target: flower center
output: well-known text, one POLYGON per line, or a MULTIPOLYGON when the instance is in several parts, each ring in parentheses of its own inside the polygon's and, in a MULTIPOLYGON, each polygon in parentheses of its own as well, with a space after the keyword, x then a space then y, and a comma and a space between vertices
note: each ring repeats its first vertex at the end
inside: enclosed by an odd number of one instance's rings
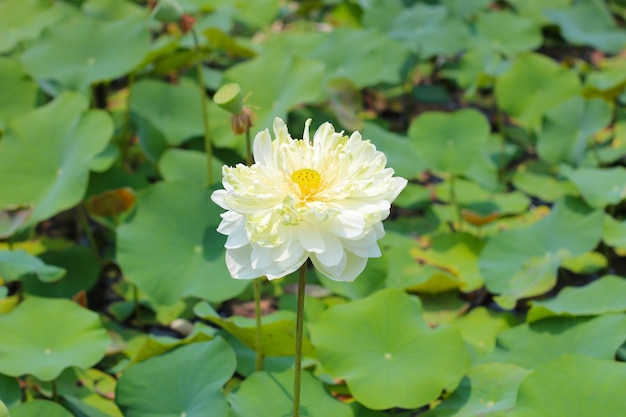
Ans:
POLYGON ((294 172, 291 176, 291 180, 298 185, 302 194, 302 197, 306 198, 311 195, 317 191, 319 187, 321 182, 321 178, 320 174, 316 171, 311 169, 302 169, 294 172))

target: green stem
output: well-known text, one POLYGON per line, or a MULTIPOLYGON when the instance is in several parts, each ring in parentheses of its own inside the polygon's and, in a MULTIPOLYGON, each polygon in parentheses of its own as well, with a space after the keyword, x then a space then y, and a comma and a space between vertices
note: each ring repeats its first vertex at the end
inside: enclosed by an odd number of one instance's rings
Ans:
POLYGON ((209 128, 208 103, 208 99, 205 90, 204 76, 203 71, 200 47, 198 37, 194 28, 192 28, 190 32, 191 32, 196 52, 196 59, 198 83, 200 84, 201 98, 203 118, 204 136, 204 143, 207 161, 207 186, 209 187, 213 184, 212 171, 212 146, 209 128))
POLYGON ((391 408, 390 411, 390 415, 391 417, 395 417, 396 416, 396 412, 395 408, 391 408))
POLYGON ((255 279, 253 284, 254 290, 255 308, 256 330, 256 348, 255 371, 263 371, 263 354, 262 335, 261 294, 261 282, 262 278, 255 279))
POLYGON ((457 231, 461 231, 463 227, 463 219, 460 206, 458 202, 456 194, 455 185, 456 174, 452 174, 450 181, 450 196, 452 204, 456 207, 458 223, 457 231))
POLYGON ((252 157, 252 153, 251 138, 250 125, 246 130, 246 161, 248 166, 251 166, 253 161, 252 157))
POLYGON ((300 403, 301 385, 302 363, 303 326, 305 285, 307 263, 305 262, 300 268, 299 275, 297 301, 296 343, 294 373, 293 411, 293 417, 300 417, 300 403))
POLYGON ((95 238, 91 230, 86 212, 84 205, 80 204, 78 208, 78 217, 79 223, 85 234, 89 243, 90 248, 98 260, 101 261, 100 256, 99 249, 95 238))

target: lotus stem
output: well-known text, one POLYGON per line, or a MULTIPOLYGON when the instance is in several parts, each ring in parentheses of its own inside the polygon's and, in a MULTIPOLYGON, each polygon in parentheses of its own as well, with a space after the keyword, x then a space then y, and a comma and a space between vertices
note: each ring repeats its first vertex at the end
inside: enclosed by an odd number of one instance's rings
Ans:
POLYGON ((306 262, 300 267, 299 274, 297 299, 296 344, 295 354, 294 375, 293 410, 293 417, 300 417, 300 402, 301 386, 302 364, 303 327, 304 303, 305 287, 307 262, 306 262))
POLYGON ((255 371, 263 371, 263 356, 262 333, 262 326, 261 297, 261 280, 263 279, 262 277, 254 280, 253 286, 254 290, 255 308, 256 330, 256 350, 255 367, 255 371))

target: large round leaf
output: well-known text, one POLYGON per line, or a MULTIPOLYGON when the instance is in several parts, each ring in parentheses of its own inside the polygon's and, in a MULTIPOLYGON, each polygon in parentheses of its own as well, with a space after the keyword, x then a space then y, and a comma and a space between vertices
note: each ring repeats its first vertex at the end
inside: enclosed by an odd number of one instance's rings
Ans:
POLYGON ((14 117, 34 108, 36 99, 37 87, 35 83, 27 77, 18 62, 9 58, 0 58, 0 89, 3 93, 0 97, 0 130, 3 130, 5 124, 14 117))
POLYGON ((38 37, 43 29, 48 26, 53 24, 64 16, 70 13, 72 9, 65 2, 50 2, 46 0, 3 0, 0 4, 0 52, 4 53, 10 51, 21 41, 34 39, 38 37))
MULTIPOLYGON (((32 417, 36 416, 55 417, 72 417, 72 414, 66 409, 60 405, 51 401, 41 400, 35 400, 24 403, 17 407, 11 410, 11 417, 32 417)), ((0 409, 0 411, 0 417, 2 414, 0 409)))
POLYGON ((149 51, 150 45, 150 34, 148 28, 148 19, 142 16, 133 16, 123 19, 111 21, 105 21, 84 15, 79 15, 48 29, 40 41, 35 43, 22 54, 21 59, 26 70, 36 79, 57 81, 64 88, 79 91, 86 91, 92 83, 116 79, 129 72, 140 63, 149 51))
POLYGON ((43 297, 70 298, 75 296, 81 291, 89 291, 95 284, 99 277, 100 269, 97 258, 89 248, 79 245, 75 245, 59 250, 53 250, 47 251, 40 255, 41 259, 48 264, 67 270, 66 275, 61 279, 53 283, 49 283, 31 276, 23 278, 24 291, 28 294, 43 297))
POLYGON ((501 295, 495 300, 503 307, 509 309, 514 307, 516 300, 545 293, 556 284, 556 271, 562 260, 568 257, 580 255, 594 249, 601 237, 604 215, 600 210, 593 210, 578 200, 567 198, 558 202, 550 214, 544 219, 528 227, 515 229, 501 233, 490 239, 481 253, 479 260, 479 267, 487 287, 490 291, 501 295))
POLYGON ((52 265, 48 265, 37 257, 29 254, 23 250, 8 251, 0 250, 0 276, 4 282, 17 280, 26 275, 33 275, 43 282, 52 282, 56 281, 65 275, 66 270, 52 265))
POLYGON ((587 0, 576 2, 569 7, 561 10, 553 10, 549 9, 544 12, 544 16, 552 22, 559 26, 563 37, 572 44, 577 45, 589 45, 602 51, 615 54, 619 52, 626 44, 626 33, 617 25, 603 1, 587 0))
POLYGON ((486 362, 493 362, 510 363, 529 369, 534 369, 551 360, 565 354, 579 354, 604 359, 613 359, 618 349, 626 340, 626 315, 606 315, 593 318, 582 318, 560 317, 548 318, 533 323, 520 325, 499 334, 498 339, 498 350, 483 359, 486 362))
POLYGON ((399 13, 392 23, 391 36, 404 42, 406 46, 425 59, 437 55, 452 55, 463 50, 469 35, 469 30, 463 21, 451 15, 446 7, 441 5, 428 5, 419 3, 414 6, 399 13))
POLYGON ((213 302, 219 302, 235 296, 240 293, 249 282, 232 279, 225 265, 224 236, 217 233, 216 228, 220 221, 220 210, 210 199, 210 192, 201 186, 191 183, 176 182, 172 183, 163 182, 152 186, 138 196, 137 213, 131 222, 118 227, 118 240, 117 255, 125 276, 158 304, 165 305, 174 304, 187 295, 203 298, 213 302))
POLYGON ((177 145, 195 136, 200 136, 204 133, 201 100, 202 91, 197 84, 187 79, 182 79, 176 84, 168 84, 161 81, 145 79, 134 84, 130 96, 130 110, 135 114, 141 117, 162 134, 168 144, 177 145))
MULTIPOLYGON (((207 179, 207 158, 204 152, 183 149, 171 148, 164 152, 158 162, 159 170, 165 181, 184 181, 193 182, 202 186, 206 185, 207 179)), ((221 179, 221 170, 224 163, 213 157, 212 164, 212 175, 215 183, 221 179)))
MULTIPOLYGON (((0 403, 4 403, 8 407, 13 407, 17 405, 21 402, 22 392, 18 378, 11 377, 4 375, 0 375, 0 403)), ((0 416, 2 415, 0 412, 0 416)))
POLYGON ((232 349, 223 339, 217 338, 212 341, 192 344, 180 347, 159 357, 154 357, 132 366, 125 371, 118 383, 116 393, 116 400, 125 417, 225 417, 229 411, 222 387, 231 377, 235 370, 235 355, 232 349))
POLYGON ((465 109, 452 113, 430 112, 424 113, 418 117, 411 123, 408 134, 414 148, 419 156, 430 164, 434 169, 456 174, 462 174, 471 167, 475 159, 480 153, 489 136, 490 127, 485 117, 478 111, 471 109, 465 109))
MULTIPOLYGON (((280 373, 257 372, 243 382, 228 398, 233 410, 232 417, 266 417, 289 416, 293 409, 293 380, 294 376, 293 369, 280 373)), ((353 413, 348 406, 332 398, 324 388, 323 384, 305 371, 302 376, 301 403, 301 415, 311 417, 352 417, 353 413)))
POLYGON ((531 307, 526 319, 531 322, 552 316, 584 316, 626 312, 626 279, 613 275, 607 275, 583 287, 566 287, 554 298, 544 301, 531 301, 531 307))
POLYGON ((106 146, 113 132, 113 124, 110 117, 104 111, 88 110, 88 101, 84 96, 69 92, 61 95, 51 103, 14 119, 9 124, 0 144, 0 176, 3 180, 3 189, 0 195, 0 207, 18 204, 34 204, 34 209, 30 221, 34 222, 46 219, 61 211, 76 205, 82 198, 86 190, 90 163, 106 146))
POLYGON ((438 397, 444 389, 453 389, 459 382, 466 368, 468 357, 462 338, 455 328, 445 325, 432 329, 423 321, 421 303, 398 289, 387 289, 361 300, 333 307, 325 311, 311 327, 311 337, 321 364, 332 376, 345 379, 352 395, 361 403, 372 409, 385 409, 393 407, 414 408, 427 404, 438 397))
POLYGON ((271 127, 275 117, 285 118, 288 111, 298 104, 317 102, 323 97, 323 79, 325 66, 322 62, 285 53, 285 42, 277 41, 269 44, 262 54, 249 61, 236 65, 227 71, 225 75, 226 80, 239 83, 243 91, 251 93, 247 104, 254 109, 257 117, 255 124, 255 131, 271 127))
POLYGON ((72 366, 87 368, 96 364, 104 355, 111 341, 107 333, 101 325, 98 315, 68 300, 38 298, 32 297, 27 299, 8 314, 0 316, 0 332, 2 339, 0 346, 0 372, 12 376, 31 374, 44 381, 55 379, 65 368, 72 366))
POLYGON ((626 408, 626 397, 624 393, 624 383, 626 379, 626 364, 576 355, 565 355, 540 367, 523 381, 519 389, 516 408, 506 416, 513 417, 584 416, 622 417, 626 408))
POLYGON ((421 417, 478 417, 489 416, 493 413, 510 409, 515 403, 517 393, 519 386, 530 371, 511 364, 499 363, 480 365, 472 368, 463 379, 458 387, 452 394, 433 410, 426 413, 421 417))
POLYGON ((477 43, 493 49, 506 55, 511 56, 538 48, 542 42, 541 28, 538 24, 530 19, 516 15, 508 11, 498 11, 479 14, 476 23, 476 27, 478 38, 477 43))
POLYGON ((578 165, 583 161, 588 144, 593 135, 610 123, 612 116, 612 110, 608 103, 602 99, 584 100, 581 96, 576 96, 547 111, 543 124, 543 128, 538 138, 537 151, 541 158, 550 163, 555 164, 565 162, 578 165))
POLYGON ((538 54, 528 53, 516 57, 511 67, 500 77, 496 81, 495 90, 496 100, 499 107, 517 120, 522 126, 538 130, 544 113, 566 99, 578 93, 581 87, 578 77, 574 72, 566 69, 547 57, 538 54))
POLYGON ((565 167, 561 170, 577 187, 585 201, 591 206, 597 208, 603 208, 608 205, 617 204, 626 198, 626 169, 619 167, 599 169, 595 168, 579 168, 575 170, 565 167))

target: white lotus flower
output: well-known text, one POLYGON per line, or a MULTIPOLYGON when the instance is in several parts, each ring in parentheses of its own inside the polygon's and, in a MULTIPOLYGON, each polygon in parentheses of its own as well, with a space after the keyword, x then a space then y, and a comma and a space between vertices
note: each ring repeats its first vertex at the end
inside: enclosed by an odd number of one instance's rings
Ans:
POLYGON ((273 128, 276 138, 273 142, 267 129, 257 134, 254 141, 253 150, 255 163, 250 167, 240 164, 234 167, 223 166, 223 189, 212 193, 212 200, 226 210, 217 231, 228 236, 226 243, 226 262, 232 277, 240 279, 251 279, 266 275, 268 279, 280 278, 296 270, 309 258, 320 272, 332 279, 340 281, 353 281, 364 269, 368 258, 381 256, 377 242, 384 234, 382 222, 389 214, 391 203, 406 186, 408 180, 393 176, 394 170, 386 167, 386 156, 368 141, 363 141, 358 131, 349 137, 336 132, 331 123, 324 123, 316 132, 311 143, 309 136, 310 119, 306 121, 303 140, 292 139, 284 122, 276 117, 273 128))

